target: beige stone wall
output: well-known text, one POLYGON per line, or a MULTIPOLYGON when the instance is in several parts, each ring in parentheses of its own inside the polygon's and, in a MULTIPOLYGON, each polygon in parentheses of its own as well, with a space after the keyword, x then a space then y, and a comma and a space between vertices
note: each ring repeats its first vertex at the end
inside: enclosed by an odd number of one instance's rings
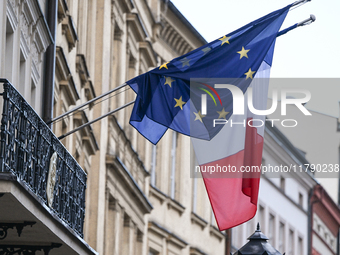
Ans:
MULTIPOLYGON (((217 230, 201 179, 194 180, 189 177, 190 157, 190 140, 186 137, 169 130, 157 146, 153 146, 128 124, 132 105, 91 126, 99 149, 94 156, 93 141, 84 146, 86 132, 79 132, 66 138, 63 143, 77 158, 88 173, 88 182, 84 239, 101 254, 203 254, 222 254, 224 250, 224 236, 217 230)), ((54 113, 58 115, 85 101, 119 86, 128 80, 157 66, 204 44, 204 40, 194 32, 192 27, 179 18, 179 14, 163 1, 149 0, 132 1, 128 0, 84 0, 59 0, 59 18, 57 40, 59 63, 56 73, 55 100, 56 101, 54 113)), ((89 119, 98 117, 135 99, 135 94, 126 86, 119 93, 115 92, 107 99, 78 114, 70 116, 56 124, 54 129, 57 134, 65 133, 89 119)))

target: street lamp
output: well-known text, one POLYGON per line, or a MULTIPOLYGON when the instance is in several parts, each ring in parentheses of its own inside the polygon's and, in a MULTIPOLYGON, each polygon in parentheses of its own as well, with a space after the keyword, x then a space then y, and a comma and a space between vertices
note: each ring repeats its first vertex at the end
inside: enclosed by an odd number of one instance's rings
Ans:
POLYGON ((257 225, 257 230, 248 238, 249 242, 244 245, 244 246, 234 253, 234 255, 282 255, 281 253, 274 248, 271 244, 267 242, 268 238, 261 232, 259 222, 257 225))

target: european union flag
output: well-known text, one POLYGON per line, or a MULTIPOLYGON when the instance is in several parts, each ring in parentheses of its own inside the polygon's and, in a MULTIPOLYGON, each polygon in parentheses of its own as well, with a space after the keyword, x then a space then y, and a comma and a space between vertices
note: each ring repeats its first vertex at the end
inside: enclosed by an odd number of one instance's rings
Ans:
POLYGON ((239 87, 244 94, 264 60, 271 66, 276 37, 291 5, 284 8, 271 13, 240 28, 235 31, 201 47, 162 65, 127 82, 137 95, 129 123, 136 128, 141 134, 154 144, 160 140, 168 128, 193 137, 209 140, 217 134, 221 127, 215 127, 203 121, 204 117, 200 111, 200 100, 202 93, 208 94, 210 99, 208 104, 220 104, 219 116, 227 120, 233 113, 231 92, 222 94, 213 89, 213 78, 227 78, 230 83, 239 87), (203 130, 195 127, 195 133, 191 124, 195 119, 204 124, 203 130), (205 79, 207 82, 192 82, 191 87, 189 82, 198 78, 205 79))

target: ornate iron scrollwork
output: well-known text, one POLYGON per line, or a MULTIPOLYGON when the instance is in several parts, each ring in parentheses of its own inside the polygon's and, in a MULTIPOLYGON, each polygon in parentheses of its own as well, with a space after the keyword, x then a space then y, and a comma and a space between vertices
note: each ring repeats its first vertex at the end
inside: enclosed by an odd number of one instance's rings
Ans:
POLYGON ((56 167, 55 185, 53 189, 53 201, 50 206, 54 213, 78 234, 83 238, 83 226, 85 210, 85 202, 86 174, 58 139, 38 115, 19 93, 9 82, 2 79, 0 82, 4 82, 3 105, 3 109, 1 122, 0 145, 0 172, 9 172, 16 176, 22 181, 48 206, 48 200, 46 190, 47 186, 48 172, 50 159, 53 153, 57 152, 56 167))
POLYGON ((2 240, 6 238, 7 236, 7 230, 10 229, 16 228, 18 236, 20 237, 22 232, 23 228, 27 226, 31 226, 32 227, 37 222, 29 221, 23 221, 25 222, 17 223, 10 223, 0 222, 0 240, 2 240))
POLYGON ((58 243, 53 243, 49 245, 7 245, 9 244, 4 245, 0 245, 0 254, 9 255, 13 255, 18 254, 16 255, 25 254, 36 254, 37 251, 43 251, 45 255, 48 255, 50 251, 54 248, 58 248, 62 246, 62 244, 58 243))

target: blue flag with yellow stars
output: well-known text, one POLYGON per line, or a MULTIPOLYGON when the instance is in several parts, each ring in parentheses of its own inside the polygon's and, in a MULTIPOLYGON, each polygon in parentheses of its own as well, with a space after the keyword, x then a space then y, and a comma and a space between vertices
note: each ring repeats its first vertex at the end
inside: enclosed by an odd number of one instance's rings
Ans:
POLYGON ((201 107, 201 93, 208 94, 208 106, 211 102, 216 105, 220 104, 220 109, 216 118, 228 119, 233 113, 232 105, 233 101, 230 92, 221 95, 218 91, 214 90, 214 78, 228 78, 228 82, 239 87, 245 93, 263 61, 271 66, 276 37, 291 5, 284 8, 273 12, 240 28, 235 31, 201 47, 162 65, 148 72, 129 80, 127 83, 137 94, 130 120, 130 124, 136 128, 144 137, 154 144, 160 140, 168 128, 193 137, 210 140, 218 133, 221 127, 213 127, 211 120, 203 123, 203 119, 209 120, 209 118, 202 118, 201 107), (194 119, 204 124, 203 129, 191 127, 194 119), (195 79, 203 79, 207 82, 191 82, 195 79))

